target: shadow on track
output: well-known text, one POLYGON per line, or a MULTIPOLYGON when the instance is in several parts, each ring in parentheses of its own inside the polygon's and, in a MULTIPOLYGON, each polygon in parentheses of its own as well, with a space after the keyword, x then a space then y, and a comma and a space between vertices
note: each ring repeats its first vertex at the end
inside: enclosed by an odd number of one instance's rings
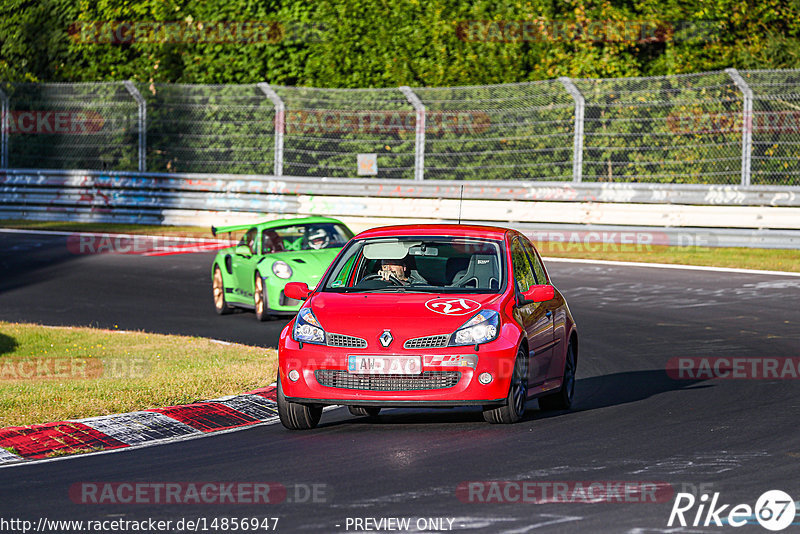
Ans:
POLYGON ((576 396, 571 411, 540 411, 527 413, 525 419, 537 419, 569 414, 575 412, 580 412, 638 402, 659 394, 675 391, 712 387, 712 384, 702 385, 696 385, 705 380, 677 380, 669 377, 665 370, 629 371, 580 379, 576 383, 576 396))
MULTIPOLYGON (((712 387, 712 385, 697 385, 701 380, 675 380, 669 377, 665 370, 647 370, 622 372, 580 379, 576 383, 576 397, 571 410, 547 411, 535 409, 535 401, 530 401, 523 422, 570 415, 574 413, 638 402, 663 393, 682 390, 712 387)), ((475 407, 463 407, 450 409, 408 408, 401 411, 383 412, 377 417, 355 417, 343 421, 321 422, 320 427, 336 426, 343 424, 362 424, 367 423, 379 425, 424 424, 483 423, 481 411, 475 407)))
POLYGON ((0 283, 0 294, 8 292, 15 289, 38 284, 57 275, 58 271, 64 264, 80 258, 68 250, 66 237, 54 235, 46 236, 27 234, 10 234, 0 232, 0 271, 4 273, 0 283))

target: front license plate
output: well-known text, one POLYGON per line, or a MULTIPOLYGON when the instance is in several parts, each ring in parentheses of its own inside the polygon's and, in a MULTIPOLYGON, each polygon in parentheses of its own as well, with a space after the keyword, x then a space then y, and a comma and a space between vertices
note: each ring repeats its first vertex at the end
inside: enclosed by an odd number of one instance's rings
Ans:
POLYGON ((421 374, 422 370, 421 360, 421 356, 373 356, 351 355, 348 358, 348 372, 355 374, 421 374))

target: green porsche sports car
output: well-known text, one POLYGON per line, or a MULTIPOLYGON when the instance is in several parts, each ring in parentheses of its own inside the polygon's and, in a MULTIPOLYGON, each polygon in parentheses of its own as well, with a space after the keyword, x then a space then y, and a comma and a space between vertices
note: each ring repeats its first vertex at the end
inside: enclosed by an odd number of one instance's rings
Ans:
POLYGON ((219 250, 212 265, 212 283, 214 304, 218 314, 230 313, 232 307, 254 309, 258 320, 264 321, 275 315, 296 313, 302 302, 288 297, 284 294, 284 286, 289 282, 305 282, 311 287, 315 286, 329 265, 344 245, 354 234, 339 220, 321 217, 276 220, 255 224, 212 227, 212 234, 246 230, 238 245, 219 250))

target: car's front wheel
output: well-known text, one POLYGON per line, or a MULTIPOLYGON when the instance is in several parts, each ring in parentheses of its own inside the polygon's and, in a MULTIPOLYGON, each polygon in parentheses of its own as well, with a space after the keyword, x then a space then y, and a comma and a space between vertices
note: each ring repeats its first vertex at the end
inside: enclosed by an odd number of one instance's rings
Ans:
POLYGON ((378 416, 381 410, 381 407, 369 406, 348 406, 350 413, 355 416, 368 417, 374 417, 378 416))
POLYGON ((254 303, 256 318, 260 321, 266 321, 271 319, 271 317, 267 312, 267 296, 264 285, 263 279, 259 273, 256 273, 254 283, 254 303))
POLYGON ((223 315, 231 312, 231 308, 227 303, 225 297, 225 291, 224 284, 220 268, 215 266, 212 282, 212 289, 213 297, 216 313, 220 315, 223 315))
POLYGON ((572 405, 574 394, 576 367, 576 362, 572 342, 568 345, 561 388, 558 392, 539 398, 539 407, 543 410, 564 410, 569 409, 572 405))
POLYGON ((277 386, 277 402, 279 418, 283 426, 288 429, 295 430, 301 430, 312 429, 316 427, 321 417, 322 410, 322 406, 309 405, 288 401, 284 395, 280 377, 278 377, 277 386))
POLYGON ((505 404, 497 407, 485 407, 483 411, 484 418, 487 422, 495 424, 509 424, 518 422, 524 414, 527 396, 528 355, 524 346, 520 346, 515 360, 512 378, 505 404))

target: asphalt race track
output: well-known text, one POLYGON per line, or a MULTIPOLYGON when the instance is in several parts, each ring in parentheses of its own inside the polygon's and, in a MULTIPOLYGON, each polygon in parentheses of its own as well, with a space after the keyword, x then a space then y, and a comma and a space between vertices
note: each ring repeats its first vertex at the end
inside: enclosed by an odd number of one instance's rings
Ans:
MULTIPOLYGON (((800 501, 800 380, 718 379, 675 380, 666 374, 667 361, 675 357, 800 357, 800 278, 792 277, 549 262, 551 277, 567 298, 580 330, 580 352, 575 409, 568 413, 542 413, 533 401, 523 422, 510 426, 487 425, 478 410, 389 410, 373 421, 354 417, 340 407, 326 412, 317 430, 291 433, 278 425, 264 425, 189 441, 0 469, 0 509, 4 518, 39 519, 148 519, 279 517, 277 532, 355 532, 352 518, 429 518, 451 518, 453 532, 766 532, 761 526, 667 528, 675 492, 719 494, 719 503, 755 505, 762 492, 779 488, 800 501), (130 482, 275 482, 290 488, 287 502, 266 505, 228 504, 204 505, 74 504, 67 493, 72 484, 85 481, 130 482), (662 482, 672 488, 664 502, 617 502, 485 503, 459 498, 456 489, 466 481, 567 482, 662 482), (318 499, 307 499, 304 488, 319 484, 318 499)), ((272 347, 285 320, 261 325, 250 312, 216 317, 210 295, 210 253, 153 257, 126 255, 77 256, 66 250, 66 237, 0 233, 0 320, 36 322, 53 325, 83 325, 197 335, 272 347)), ((687 522, 695 519, 696 506, 686 513, 687 522)), ((797 532, 800 515, 786 532, 797 532)))

